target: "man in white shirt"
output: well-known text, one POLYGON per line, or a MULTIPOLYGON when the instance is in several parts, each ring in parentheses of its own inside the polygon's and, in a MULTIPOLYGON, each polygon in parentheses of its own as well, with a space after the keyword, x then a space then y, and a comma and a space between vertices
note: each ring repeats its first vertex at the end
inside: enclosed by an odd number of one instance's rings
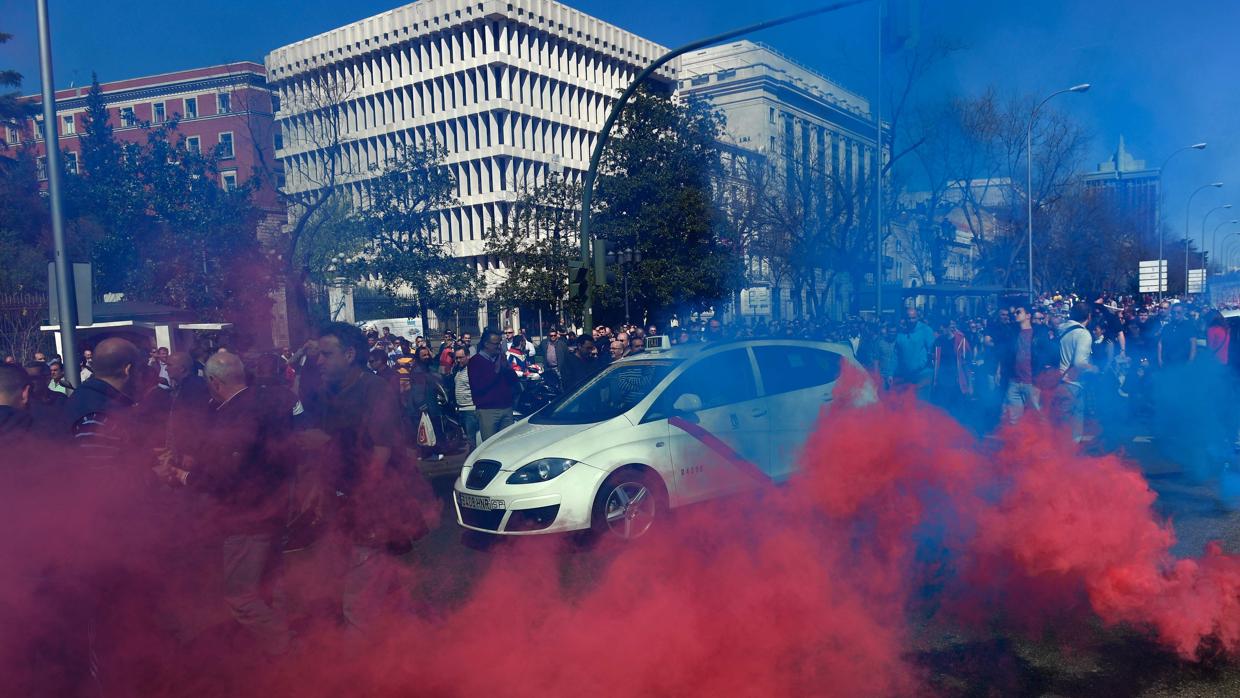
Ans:
POLYGON ((1087 327, 1090 321, 1090 309, 1087 304, 1079 302, 1073 305, 1069 313, 1069 319, 1059 326, 1060 360, 1059 365, 1060 381, 1054 396, 1055 414, 1058 420, 1070 424, 1074 443, 1082 440, 1085 405, 1081 375, 1096 370, 1091 361, 1093 338, 1087 327))

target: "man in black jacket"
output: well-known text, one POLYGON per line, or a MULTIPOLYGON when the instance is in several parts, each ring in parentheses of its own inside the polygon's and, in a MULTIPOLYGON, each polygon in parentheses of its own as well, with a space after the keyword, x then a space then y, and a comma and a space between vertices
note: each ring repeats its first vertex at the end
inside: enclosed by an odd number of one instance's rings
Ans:
POLYGON ((592 338, 587 336, 581 336, 572 352, 567 355, 561 366, 562 380, 562 388, 564 392, 568 392, 588 380, 601 369, 601 365, 594 355, 594 344, 592 338))
POLYGON ((271 576, 276 564, 287 507, 291 466, 292 394, 279 387, 246 387, 245 368, 237 355, 220 351, 206 362, 207 384, 216 406, 206 438, 194 457, 179 460, 180 467, 163 467, 165 478, 206 494, 214 505, 215 522, 222 537, 222 558, 225 599, 238 623, 252 633, 266 652, 279 655, 287 649, 290 637, 287 620, 278 607, 262 596, 263 582, 271 576))
POLYGON ((558 327, 553 327, 548 331, 548 335, 541 343, 537 352, 543 359, 545 370, 554 375, 556 380, 562 379, 561 369, 569 353, 568 343, 561 333, 558 327))
POLYGON ((320 390, 305 398, 305 421, 311 428, 298 433, 302 446, 318 456, 323 477, 337 505, 336 524, 351 543, 342 584, 342 613, 350 631, 366 630, 403 607, 400 583, 403 568, 393 558, 408 551, 412 521, 422 523, 419 502, 405 485, 418 477, 416 467, 406 461, 398 398, 391 386, 366 368, 367 342, 360 329, 348 323, 334 322, 323 327, 318 343, 318 366, 323 376, 320 390))
POLYGON ((83 460, 94 465, 114 464, 129 444, 126 415, 135 403, 129 393, 132 389, 135 367, 141 358, 139 349, 123 338, 107 338, 94 349, 91 376, 83 381, 66 403, 66 418, 74 445, 82 455, 83 460))
POLYGON ((50 389, 51 379, 51 372, 47 362, 31 361, 26 364, 25 370, 31 381, 30 398, 28 408, 33 424, 33 430, 41 436, 57 439, 63 436, 64 428, 64 411, 67 400, 65 395, 50 389))
POLYGON ((30 379, 22 369, 14 365, 0 365, 0 442, 6 447, 11 446, 15 440, 23 440, 30 434, 32 419, 27 407, 31 392, 30 379))
POLYGON ((200 443, 209 413, 211 397, 206 380, 194 372, 194 358, 189 353, 177 352, 170 355, 167 360, 168 384, 157 384, 149 389, 136 407, 141 415, 140 419, 146 430, 146 445, 157 448, 171 448, 179 453, 193 454, 200 443))

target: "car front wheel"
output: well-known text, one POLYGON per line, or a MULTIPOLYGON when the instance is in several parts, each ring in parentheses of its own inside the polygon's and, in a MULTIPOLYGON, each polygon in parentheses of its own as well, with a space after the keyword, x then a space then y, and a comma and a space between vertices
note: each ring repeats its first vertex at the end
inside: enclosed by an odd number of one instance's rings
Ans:
POLYGON ((665 511, 662 501, 661 489, 656 481, 656 477, 647 471, 634 468, 624 468, 609 476, 600 489, 594 503, 591 522, 594 533, 624 540, 634 540, 648 533, 665 511))

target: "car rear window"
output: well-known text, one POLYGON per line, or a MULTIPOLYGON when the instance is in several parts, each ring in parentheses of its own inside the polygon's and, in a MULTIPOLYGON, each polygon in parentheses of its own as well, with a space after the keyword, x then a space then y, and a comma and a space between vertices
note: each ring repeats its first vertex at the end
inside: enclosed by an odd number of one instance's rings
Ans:
POLYGON ((825 385, 833 382, 839 378, 841 356, 833 352, 801 346, 758 346, 753 348, 758 364, 766 394, 771 395, 825 385))

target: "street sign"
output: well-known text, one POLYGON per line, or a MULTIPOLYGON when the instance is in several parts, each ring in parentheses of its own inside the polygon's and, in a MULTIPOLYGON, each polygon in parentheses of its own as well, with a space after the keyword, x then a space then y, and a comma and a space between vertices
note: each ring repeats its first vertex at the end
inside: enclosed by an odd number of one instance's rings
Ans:
POLYGON ((1205 287, 1206 269, 1190 269, 1188 272, 1187 293, 1192 294, 1202 293, 1205 287))
POLYGON ((1139 262, 1139 293, 1167 292, 1167 260, 1144 260, 1139 262))
POLYGON ((770 288, 764 287, 753 287, 743 291, 745 298, 744 306, 745 310, 744 314, 751 315, 768 315, 771 311, 770 305, 771 301, 771 295, 770 288))
MULTIPOLYGON (((72 263, 72 271, 77 312, 77 325, 86 326, 93 324, 93 285, 92 266, 88 263, 72 263)), ((59 325, 59 318, 58 290, 55 263, 48 263, 49 314, 49 325, 59 325)))

